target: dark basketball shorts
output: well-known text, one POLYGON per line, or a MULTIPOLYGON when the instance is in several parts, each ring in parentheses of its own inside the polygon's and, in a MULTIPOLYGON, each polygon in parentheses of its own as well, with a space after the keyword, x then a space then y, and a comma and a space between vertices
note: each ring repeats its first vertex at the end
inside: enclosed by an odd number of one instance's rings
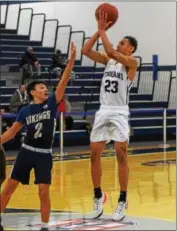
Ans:
POLYGON ((51 180, 52 168, 53 164, 52 161, 52 157, 51 153, 44 153, 36 152, 26 149, 22 147, 17 157, 15 162, 11 173, 10 178, 18 181, 25 185, 29 184, 31 170, 34 169, 35 179, 34 183, 37 184, 51 184, 51 180))

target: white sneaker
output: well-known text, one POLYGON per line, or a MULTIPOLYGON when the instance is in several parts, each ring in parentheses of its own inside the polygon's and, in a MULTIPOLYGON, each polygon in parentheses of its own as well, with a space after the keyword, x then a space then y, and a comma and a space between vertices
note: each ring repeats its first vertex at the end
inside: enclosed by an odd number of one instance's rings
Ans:
POLYGON ((106 193, 103 192, 102 197, 99 199, 94 198, 94 207, 92 215, 93 220, 94 219, 98 219, 103 213, 103 206, 106 202, 107 201, 107 197, 106 193))
POLYGON ((125 218, 126 214, 125 209, 126 211, 127 205, 127 203, 125 202, 119 202, 113 214, 112 219, 115 221, 120 221, 125 218))

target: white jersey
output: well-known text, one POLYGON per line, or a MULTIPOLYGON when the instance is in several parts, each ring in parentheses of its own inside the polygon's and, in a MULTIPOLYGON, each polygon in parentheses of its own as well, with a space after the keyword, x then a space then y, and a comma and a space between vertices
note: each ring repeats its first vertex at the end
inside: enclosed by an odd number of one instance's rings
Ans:
POLYGON ((110 59, 105 69, 101 85, 100 98, 101 107, 102 106, 117 106, 119 107, 128 105, 129 97, 129 91, 132 84, 132 83, 133 82, 128 79, 126 70, 124 65, 120 63, 117 63, 114 59, 110 59))

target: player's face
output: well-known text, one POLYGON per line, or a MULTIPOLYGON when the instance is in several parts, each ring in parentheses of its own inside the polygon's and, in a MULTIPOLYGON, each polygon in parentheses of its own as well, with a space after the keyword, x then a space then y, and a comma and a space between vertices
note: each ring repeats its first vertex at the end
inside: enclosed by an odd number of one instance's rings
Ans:
POLYGON ((43 84, 38 84, 35 86, 35 90, 33 92, 32 90, 33 97, 43 102, 44 101, 47 99, 48 99, 48 91, 47 87, 43 84))
POLYGON ((117 46, 117 51, 125 55, 130 55, 132 52, 133 48, 130 44, 128 39, 122 39, 117 46))

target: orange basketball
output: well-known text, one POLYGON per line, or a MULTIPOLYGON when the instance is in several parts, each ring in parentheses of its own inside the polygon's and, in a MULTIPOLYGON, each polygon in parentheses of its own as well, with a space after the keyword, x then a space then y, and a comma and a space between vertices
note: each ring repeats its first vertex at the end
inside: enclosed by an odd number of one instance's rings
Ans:
POLYGON ((100 10, 105 12, 106 14, 107 12, 107 22, 111 21, 113 23, 109 26, 113 26, 116 22, 118 18, 119 15, 118 10, 115 6, 110 4, 111 3, 104 3, 100 5, 99 5, 96 10, 95 12, 95 16, 97 20, 99 16, 99 12, 100 10))

